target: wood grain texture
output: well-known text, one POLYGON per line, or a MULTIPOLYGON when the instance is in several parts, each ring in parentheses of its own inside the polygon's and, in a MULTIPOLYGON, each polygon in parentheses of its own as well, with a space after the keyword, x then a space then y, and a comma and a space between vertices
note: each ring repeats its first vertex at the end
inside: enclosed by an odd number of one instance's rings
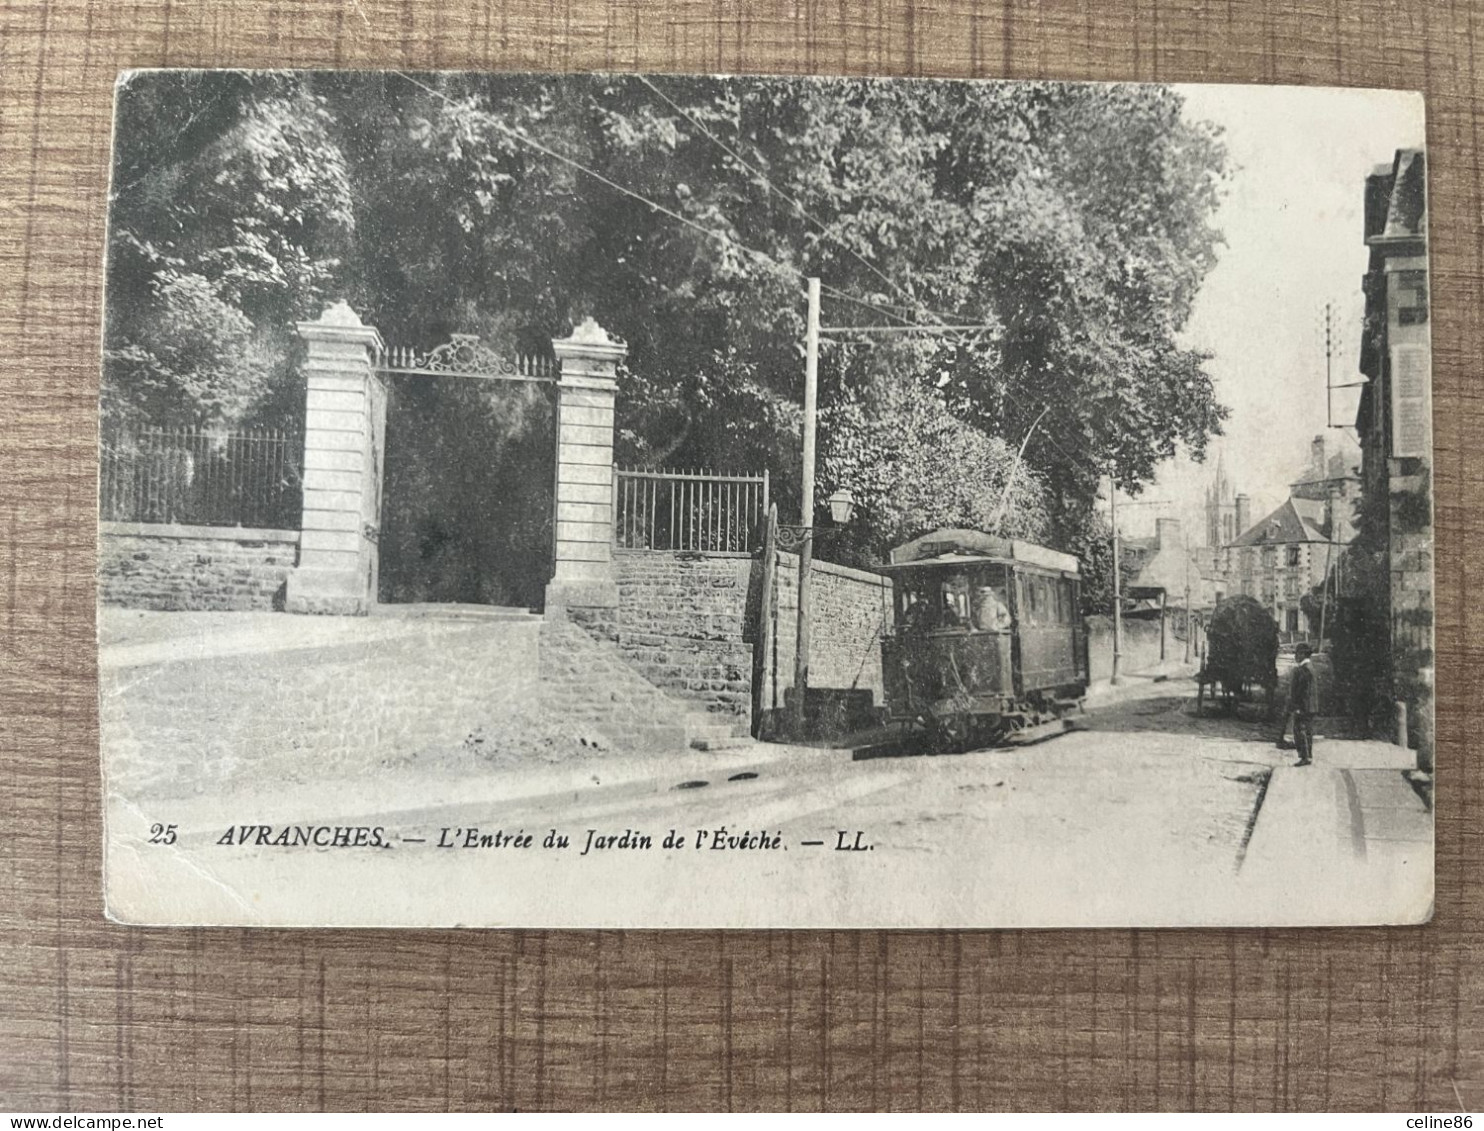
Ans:
POLYGON ((554 0, 307 0, 286 4, 129 0, 6 0, 0 4, 0 839, 0 1108, 82 1110, 509 1108, 1339 1108, 1437 1110, 1484 1107, 1481 779, 1479 752, 1484 611, 1468 597, 1481 563, 1466 549, 1484 535, 1484 461, 1479 452, 1484 295, 1479 66, 1484 9, 1474 3, 1313 0, 1243 4, 1210 0, 892 0, 731 2, 554 0), (236 66, 699 70, 1265 82, 1413 87, 1428 93, 1436 392, 1439 741, 1437 920, 1424 929, 1326 931, 817 933, 155 931, 114 927, 101 918, 93 593, 97 353, 112 83, 124 66, 236 66))

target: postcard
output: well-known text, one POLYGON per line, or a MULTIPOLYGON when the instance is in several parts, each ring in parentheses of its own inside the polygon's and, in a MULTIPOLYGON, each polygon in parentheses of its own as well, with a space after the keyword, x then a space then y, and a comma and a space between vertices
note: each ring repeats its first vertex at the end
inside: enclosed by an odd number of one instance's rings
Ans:
POLYGON ((98 624, 107 914, 147 925, 854 928, 1410 924, 1430 918, 1433 888, 1433 507, 1425 127, 1421 96, 1385 90, 841 78, 181 70, 125 72, 117 82, 100 392, 98 624))

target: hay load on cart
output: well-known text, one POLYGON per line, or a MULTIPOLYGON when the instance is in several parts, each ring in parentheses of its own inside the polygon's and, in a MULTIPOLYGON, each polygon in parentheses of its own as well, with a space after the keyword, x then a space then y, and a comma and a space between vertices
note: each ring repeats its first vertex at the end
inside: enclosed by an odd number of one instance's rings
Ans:
POLYGON ((1207 649, 1198 677, 1198 714, 1202 711, 1208 695, 1230 713, 1234 712, 1237 703, 1251 698, 1257 687, 1264 689, 1269 716, 1276 710, 1277 664, 1279 637, 1277 624, 1269 612, 1253 597, 1240 595, 1224 599, 1212 614, 1206 632, 1207 649))

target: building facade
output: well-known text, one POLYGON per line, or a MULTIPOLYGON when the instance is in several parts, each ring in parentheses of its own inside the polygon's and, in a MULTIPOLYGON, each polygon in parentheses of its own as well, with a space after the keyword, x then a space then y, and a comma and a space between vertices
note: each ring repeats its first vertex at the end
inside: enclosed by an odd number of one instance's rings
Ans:
POLYGON ((1271 612, 1284 642, 1330 638, 1343 581, 1345 549, 1355 537, 1354 517, 1359 495, 1360 476, 1355 452, 1342 442, 1320 435, 1314 438, 1303 478, 1290 486, 1290 496, 1284 503, 1255 523, 1248 524, 1215 552, 1216 598, 1239 595, 1255 598, 1271 612))
POLYGON ((1356 558, 1365 584, 1348 607, 1345 647, 1336 661, 1347 660, 1372 687, 1375 711, 1390 707, 1399 730, 1405 721, 1405 738, 1418 752, 1419 769, 1431 770, 1433 751, 1433 582, 1431 454, 1431 355, 1429 329, 1425 154, 1421 149, 1403 149, 1368 177, 1365 186, 1365 241, 1371 254, 1364 282, 1365 318, 1359 367, 1366 378, 1355 422, 1361 443, 1362 506, 1356 558))

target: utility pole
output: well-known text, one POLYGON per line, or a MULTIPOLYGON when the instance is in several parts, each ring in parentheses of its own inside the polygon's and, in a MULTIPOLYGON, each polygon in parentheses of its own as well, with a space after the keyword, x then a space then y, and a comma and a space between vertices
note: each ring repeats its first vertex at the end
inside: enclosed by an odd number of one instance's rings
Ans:
POLYGON ((1324 342, 1326 399, 1326 422, 1328 427, 1333 427, 1333 398, 1332 361, 1335 344, 1333 303, 1325 302, 1322 313, 1324 342))
POLYGON ((1326 422, 1328 427, 1344 430, 1353 429, 1353 422, 1336 424, 1333 418, 1333 392, 1338 389, 1361 388, 1369 382, 1364 380, 1335 384, 1333 380, 1334 359, 1341 351, 1342 345, 1335 304, 1327 301, 1322 308, 1321 321, 1325 367, 1326 399, 1326 422))
POLYGON ((1194 621, 1192 615, 1190 597, 1191 592, 1190 581, 1190 554, 1189 539, 1188 534, 1182 539, 1183 549, 1185 581, 1184 592, 1184 624, 1185 632, 1184 663, 1189 665, 1191 656, 1192 638, 1194 631, 1194 621))
POLYGON ((820 279, 811 276, 808 281, 808 307, 806 333, 804 413, 802 437, 801 513, 800 522, 802 528, 799 555, 793 718, 796 738, 804 736, 806 715, 805 702, 808 681, 810 638, 810 585, 812 572, 818 357, 820 326, 820 279))
POLYGON ((1112 528, 1113 568, 1113 605, 1114 627, 1112 666, 1110 682, 1113 686, 1122 683, 1120 670, 1123 639, 1121 601, 1121 575, 1120 542, 1117 514, 1117 495, 1118 491, 1114 475, 1110 471, 1110 520, 1112 528))
MULTIPOLYGON (((802 449, 801 502, 794 691, 791 718, 797 734, 803 735, 806 716, 805 701, 808 684, 810 641, 810 589, 813 549, 818 355, 821 335, 836 336, 870 335, 880 333, 953 334, 995 329, 988 325, 950 325, 940 320, 937 325, 849 326, 821 326, 821 279, 809 276, 805 352, 805 386, 802 449)), ((1021 447, 1022 456, 1030 437, 1029 432, 1021 447)))

